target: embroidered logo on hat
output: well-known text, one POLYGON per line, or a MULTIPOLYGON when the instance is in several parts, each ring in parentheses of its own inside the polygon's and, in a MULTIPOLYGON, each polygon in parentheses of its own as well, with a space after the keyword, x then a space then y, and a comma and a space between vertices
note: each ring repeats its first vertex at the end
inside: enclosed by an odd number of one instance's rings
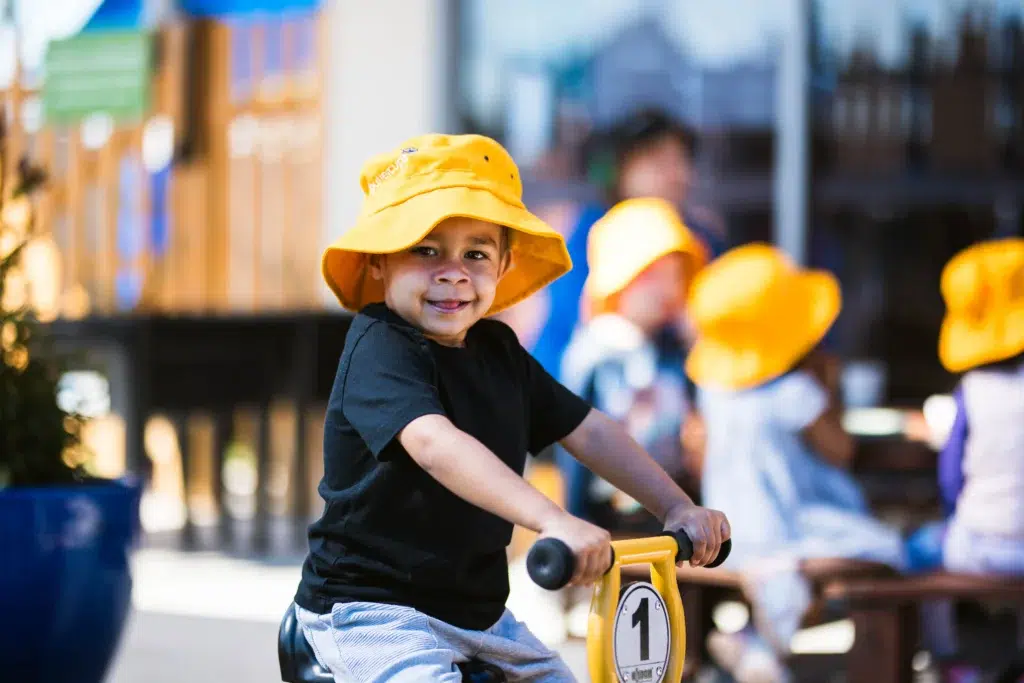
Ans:
POLYGON ((374 178, 374 179, 368 186, 368 193, 373 194, 382 182, 395 175, 402 167, 406 165, 409 155, 418 151, 416 147, 404 147, 401 151, 397 159, 374 178))

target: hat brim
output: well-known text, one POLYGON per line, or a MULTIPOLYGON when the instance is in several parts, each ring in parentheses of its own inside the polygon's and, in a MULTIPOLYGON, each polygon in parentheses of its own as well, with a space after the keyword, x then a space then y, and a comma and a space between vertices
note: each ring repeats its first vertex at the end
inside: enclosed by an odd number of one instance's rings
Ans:
POLYGON ((523 300, 570 270, 572 263, 562 236, 522 206, 508 203, 485 189, 457 186, 437 189, 417 195, 403 202, 366 216, 325 250, 322 260, 323 277, 343 307, 356 312, 368 304, 385 300, 383 283, 370 276, 369 255, 395 253, 410 248, 422 240, 443 220, 456 216, 473 218, 509 228, 516 233, 510 241, 513 255, 512 266, 498 284, 494 301, 486 315, 493 315, 523 300))
POLYGON ((994 316, 984 320, 975 322, 964 317, 947 315, 941 326, 939 340, 939 356, 943 366, 951 373, 961 373, 988 364, 1010 359, 1024 351, 1024 309, 1001 311, 997 320, 994 316))
POLYGON ((770 325, 775 328, 763 334, 750 330, 736 338, 700 336, 689 353, 686 364, 686 372, 698 385, 735 390, 758 386, 787 372, 822 340, 834 323, 841 308, 841 294, 837 281, 830 273, 812 272, 795 273, 794 300, 790 310, 798 313, 793 319, 765 321, 765 325, 770 325))

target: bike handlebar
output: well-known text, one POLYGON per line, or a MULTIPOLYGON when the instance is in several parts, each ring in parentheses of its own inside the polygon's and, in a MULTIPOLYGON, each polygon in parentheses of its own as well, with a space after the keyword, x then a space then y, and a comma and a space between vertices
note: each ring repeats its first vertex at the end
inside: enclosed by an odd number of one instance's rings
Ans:
MULTIPOLYGON (((575 572, 575 556, 569 547, 561 540, 554 538, 544 538, 534 543, 527 556, 527 570, 532 580, 538 585, 548 590, 558 590, 567 585, 575 572)), ((662 534, 675 540, 677 546, 676 563, 687 561, 692 557, 694 551, 692 541, 682 529, 662 534)), ((708 568, 713 568, 721 565, 731 552, 731 538, 723 542, 718 555, 708 568)), ((606 573, 615 565, 615 553, 613 544, 611 562, 606 573)))

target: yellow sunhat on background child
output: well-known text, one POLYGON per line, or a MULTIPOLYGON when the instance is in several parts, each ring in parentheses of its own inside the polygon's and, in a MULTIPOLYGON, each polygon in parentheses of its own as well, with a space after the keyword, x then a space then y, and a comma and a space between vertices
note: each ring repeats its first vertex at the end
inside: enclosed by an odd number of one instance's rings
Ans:
POLYGON ((372 279, 368 265, 369 255, 395 253, 417 245, 443 219, 458 216, 478 219, 509 228, 512 267, 501 280, 488 315, 492 315, 521 301, 571 269, 572 264, 562 236, 526 209, 522 201, 522 181, 516 165, 503 146, 485 136, 431 134, 410 139, 391 152, 370 159, 361 171, 361 185, 365 195, 362 209, 355 225, 325 250, 322 261, 322 275, 344 308, 358 311, 367 304, 384 300, 383 282, 372 279))
POLYGON ((694 282, 688 306, 698 336, 686 362, 687 373, 697 384, 727 389, 743 389, 760 385, 789 371, 824 338, 841 309, 841 295, 837 280, 830 273, 797 268, 780 249, 757 242, 730 250, 702 271, 694 282))
POLYGON ((947 308, 939 339, 939 354, 942 364, 951 372, 963 372, 982 365, 1008 359, 1024 352, 1024 239, 1012 238, 979 243, 961 251, 948 262, 942 273, 941 289, 947 308))
POLYGON ((686 258, 686 278, 679 284, 686 289, 694 276, 707 263, 707 253, 703 244, 684 224, 673 206, 667 201, 655 198, 628 199, 618 203, 591 227, 587 244, 589 273, 584 288, 584 295, 588 298, 592 314, 599 314, 607 310, 609 301, 624 289, 657 260, 672 253, 680 253, 686 258))

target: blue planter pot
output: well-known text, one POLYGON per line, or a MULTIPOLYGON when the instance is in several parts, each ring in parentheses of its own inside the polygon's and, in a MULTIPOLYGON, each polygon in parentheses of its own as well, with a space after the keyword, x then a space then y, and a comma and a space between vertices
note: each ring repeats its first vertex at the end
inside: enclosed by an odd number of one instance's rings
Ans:
POLYGON ((102 683, 115 652, 130 608, 131 586, 129 554, 139 534, 139 505, 142 487, 132 482, 102 480, 69 487, 5 489, 0 494, 0 679, 29 683, 48 681, 73 681, 77 683, 102 683))

